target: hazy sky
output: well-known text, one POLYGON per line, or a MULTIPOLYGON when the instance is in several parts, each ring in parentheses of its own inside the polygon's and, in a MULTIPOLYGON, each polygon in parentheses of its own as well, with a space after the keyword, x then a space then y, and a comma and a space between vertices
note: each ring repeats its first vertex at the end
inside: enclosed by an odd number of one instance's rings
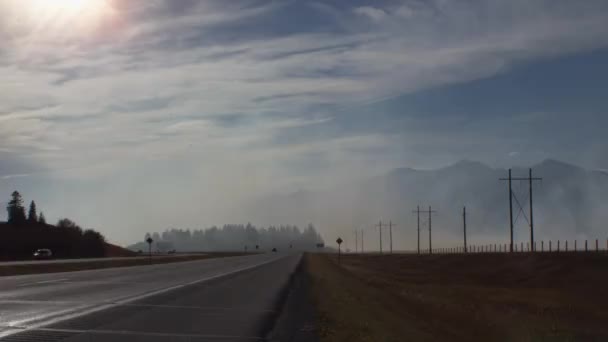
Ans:
POLYGON ((322 188, 336 183, 386 172, 395 167, 435 168, 466 158, 498 166, 526 165, 551 157, 596 169, 608 169, 607 113, 608 77, 608 1, 526 0, 449 1, 445 0, 352 1, 44 0, 0 0, 0 203, 4 206, 12 190, 20 190, 28 201, 34 198, 51 222, 65 215, 88 227, 99 229, 112 241, 126 243, 141 238, 144 232, 174 226, 191 228, 247 220, 239 204, 270 193, 287 193, 301 189, 322 188))

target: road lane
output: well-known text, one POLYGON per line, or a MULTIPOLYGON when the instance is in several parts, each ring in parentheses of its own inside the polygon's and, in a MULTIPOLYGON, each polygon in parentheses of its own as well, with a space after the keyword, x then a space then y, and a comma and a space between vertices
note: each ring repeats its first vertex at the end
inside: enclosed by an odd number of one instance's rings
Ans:
MULTIPOLYGON (((289 264, 278 268, 277 277, 286 279, 298 257, 275 254, 256 255, 233 257, 167 264, 61 273, 6 277, 0 278, 0 335, 11 333, 24 329, 43 326, 49 323, 96 310, 111 310, 128 308, 132 310, 174 310, 188 312, 216 307, 230 308, 234 305, 230 295, 226 295, 228 289, 255 296, 245 283, 233 283, 229 286, 224 284, 219 290, 225 298, 216 303, 214 295, 193 306, 201 309, 190 311, 186 306, 192 306, 189 302, 179 302, 160 306, 132 305, 131 303, 145 300, 147 298, 157 298, 205 284, 211 278, 235 271, 252 268, 268 270, 266 272, 275 273, 275 265, 289 264)), ((266 293, 267 298, 276 297, 278 289, 271 290, 275 283, 255 275, 255 280, 261 283, 272 283, 266 293)), ((253 275, 259 273, 251 271, 253 275)))
MULTIPOLYGON (((52 264, 82 263, 104 261, 104 262, 109 261, 134 260, 141 259, 147 259, 150 257, 147 253, 142 255, 133 256, 127 257, 114 257, 92 258, 82 258, 62 259, 40 260, 31 260, 9 261, 0 261, 0 267, 5 266, 37 265, 52 264)), ((176 257, 176 258, 189 256, 194 255, 200 256, 201 255, 206 255, 202 253, 187 253, 183 254, 153 254, 152 258, 161 257, 165 258, 170 257, 176 257)))

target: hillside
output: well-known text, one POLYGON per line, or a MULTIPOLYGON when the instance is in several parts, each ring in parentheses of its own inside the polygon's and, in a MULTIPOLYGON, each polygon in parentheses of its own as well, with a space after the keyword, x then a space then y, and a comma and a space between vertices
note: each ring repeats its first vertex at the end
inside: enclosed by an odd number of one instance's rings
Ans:
MULTIPOLYGON (((90 229, 84 230, 74 224, 66 226, 56 226, 43 223, 33 222, 27 222, 16 224, 10 224, 5 222, 0 224, 0 260, 19 260, 30 259, 36 249, 47 248, 53 252, 53 258, 82 258, 103 257, 106 253, 108 249, 104 238, 100 233, 90 229)), ((117 249, 110 247, 113 251, 117 249)))
POLYGON ((106 242, 105 245, 105 257, 126 257, 133 256, 137 255, 137 253, 125 248, 112 244, 106 242))

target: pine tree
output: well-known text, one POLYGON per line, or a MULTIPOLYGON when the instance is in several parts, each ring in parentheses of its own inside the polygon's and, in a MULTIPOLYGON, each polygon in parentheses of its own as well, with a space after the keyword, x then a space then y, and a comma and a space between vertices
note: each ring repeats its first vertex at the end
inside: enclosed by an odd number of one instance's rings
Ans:
POLYGON ((36 206, 35 202, 32 200, 30 204, 27 220, 32 223, 38 222, 38 217, 37 213, 36 206))
POLYGON ((38 222, 42 224, 46 224, 46 219, 43 212, 41 212, 38 219, 38 222))
POLYGON ((25 208, 23 206, 23 199, 18 191, 15 191, 11 194, 12 198, 8 203, 7 207, 8 217, 8 222, 14 224, 18 224, 26 222, 25 208))

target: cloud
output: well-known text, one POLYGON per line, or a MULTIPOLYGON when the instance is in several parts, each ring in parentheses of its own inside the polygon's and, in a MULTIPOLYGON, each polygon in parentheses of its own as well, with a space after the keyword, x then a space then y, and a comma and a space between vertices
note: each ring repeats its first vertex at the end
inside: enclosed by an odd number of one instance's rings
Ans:
POLYGON ((324 33, 304 29, 286 34, 266 36, 262 32, 247 39, 220 39, 215 37, 239 36, 241 26, 254 24, 280 10, 288 10, 289 4, 245 2, 147 2, 133 1, 129 5, 111 1, 113 19, 120 23, 108 35, 120 34, 116 40, 100 39, 101 32, 85 37, 62 38, 8 25, 2 28, 11 49, 3 49, 0 70, 4 81, 0 89, 0 119, 3 123, 3 147, 26 149, 50 159, 57 155, 44 152, 61 150, 72 155, 108 153, 108 141, 154 144, 162 130, 175 129, 179 122, 201 122, 210 117, 239 114, 254 118, 256 130, 262 124, 279 130, 286 128, 272 123, 268 112, 292 117, 337 106, 355 106, 434 86, 466 81, 504 72, 512 64, 527 60, 606 46, 605 4, 593 1, 578 10, 579 15, 571 17, 572 4, 568 2, 514 1, 507 4, 493 0, 485 5, 431 1, 356 7, 347 12, 325 5, 324 17, 330 11, 343 30, 324 33), (362 15, 381 21, 374 26, 358 24, 362 15))
MULTIPOLYGON (((121 174, 126 167, 136 168, 149 162, 170 163, 199 170, 187 176, 201 182, 199 173, 213 179, 241 178, 237 172, 219 172, 215 164, 241 170, 254 167, 255 183, 273 189, 279 185, 313 183, 327 171, 327 182, 348 173, 348 169, 363 170, 372 161, 385 168, 407 161, 444 162, 450 152, 470 150, 477 144, 489 149, 502 139, 489 131, 479 135, 485 143, 471 142, 465 133, 440 136, 429 142, 423 131, 415 131, 407 120, 403 126, 393 125, 379 112, 355 119, 355 113, 370 104, 435 87, 453 85, 501 74, 523 63, 599 49, 608 45, 607 2, 590 0, 582 4, 568 1, 528 0, 474 2, 436 1, 377 1, 373 7, 339 3, 287 1, 128 1, 102 0, 107 6, 91 27, 76 18, 44 22, 30 15, 23 1, 10 0, 0 3, 0 77, 0 150, 20 154, 47 172, 65 178, 97 178, 121 174), (336 120, 338 112, 351 114, 351 120, 336 120), (435 154, 417 152, 422 145, 435 154)), ((455 120, 456 112, 443 115, 444 121, 455 120)), ((400 108, 400 116, 412 114, 400 108)), ((503 157, 513 150, 500 150, 503 157)), ((522 149, 515 145, 505 149, 522 149)))
POLYGON ((369 6, 361 6, 363 7, 358 7, 353 10, 356 14, 360 15, 365 16, 375 21, 380 21, 386 17, 387 15, 385 11, 381 9, 369 6))

